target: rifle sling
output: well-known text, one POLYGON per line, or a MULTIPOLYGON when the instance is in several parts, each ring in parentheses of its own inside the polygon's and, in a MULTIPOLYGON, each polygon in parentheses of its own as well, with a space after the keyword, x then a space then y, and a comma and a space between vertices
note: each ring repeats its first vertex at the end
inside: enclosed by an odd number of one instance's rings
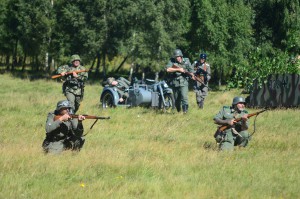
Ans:
POLYGON ((94 123, 93 123, 89 129, 89 131, 85 134, 82 136, 86 136, 91 130, 96 123, 97 123, 98 119, 96 119, 94 123))

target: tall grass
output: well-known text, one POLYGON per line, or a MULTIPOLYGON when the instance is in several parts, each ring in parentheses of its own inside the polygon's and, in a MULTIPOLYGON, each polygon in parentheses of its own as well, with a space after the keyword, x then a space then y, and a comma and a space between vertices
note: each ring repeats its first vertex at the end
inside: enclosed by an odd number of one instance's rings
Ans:
MULTIPOLYGON (((288 109, 272 110, 261 114, 256 121, 256 131, 248 147, 239 149, 232 152, 221 152, 203 147, 204 143, 211 142, 214 147, 213 133, 217 129, 212 119, 223 104, 230 104, 233 97, 240 94, 238 90, 226 92, 210 92, 203 110, 199 110, 196 106, 194 93, 190 92, 190 111, 186 116, 181 113, 169 114, 163 114, 158 111, 139 107, 128 109, 121 107, 115 109, 103 110, 99 108, 99 98, 102 87, 96 84, 86 86, 84 100, 78 112, 92 115, 111 116, 111 120, 100 121, 89 131, 93 121, 89 120, 83 121, 87 133, 85 147, 78 153, 67 151, 59 155, 46 155, 42 153, 41 144, 45 135, 44 127, 47 113, 55 109, 56 102, 65 98, 61 92, 61 84, 53 81, 38 80, 34 81, 17 79, 7 75, 1 75, 0 105, 0 198, 299 198, 300 173, 299 168, 300 163, 299 110, 288 109)), ((249 112, 258 111, 249 109, 249 112)), ((249 131, 253 131, 253 125, 249 131)))

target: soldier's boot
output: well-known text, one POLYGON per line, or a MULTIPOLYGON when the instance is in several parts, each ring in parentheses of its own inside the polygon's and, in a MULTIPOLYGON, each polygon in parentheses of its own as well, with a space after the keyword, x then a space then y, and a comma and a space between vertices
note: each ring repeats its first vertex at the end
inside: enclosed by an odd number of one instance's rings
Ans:
POLYGON ((182 105, 183 112, 185 115, 188 111, 188 105, 182 105))
POLYGON ((180 103, 176 102, 178 103, 175 102, 175 106, 177 110, 177 112, 180 112, 181 111, 181 107, 180 103))
POLYGON ((176 106, 177 112, 180 112, 181 111, 181 107, 180 106, 176 106))
POLYGON ((200 101, 198 104, 198 107, 201 109, 203 109, 204 101, 200 101))

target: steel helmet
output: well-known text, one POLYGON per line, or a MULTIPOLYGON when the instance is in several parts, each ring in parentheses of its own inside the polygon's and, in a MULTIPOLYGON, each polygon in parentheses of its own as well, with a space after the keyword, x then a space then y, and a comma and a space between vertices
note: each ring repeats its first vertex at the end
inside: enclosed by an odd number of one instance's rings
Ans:
POLYGON ((72 55, 71 58, 70 63, 71 63, 77 60, 80 61, 81 61, 80 56, 76 54, 72 55))
POLYGON ((244 98, 239 96, 235 97, 233 99, 232 105, 235 105, 239 103, 244 103, 245 104, 246 103, 244 98))
POLYGON ((206 61, 207 55, 203 53, 201 54, 200 55, 200 59, 205 59, 206 61))
POLYGON ((174 59, 175 58, 180 56, 181 57, 183 57, 182 51, 179 49, 175 49, 173 55, 174 59))
POLYGON ((69 101, 67 100, 62 100, 58 102, 56 107, 56 111, 59 111, 63 108, 71 108, 71 105, 69 101))

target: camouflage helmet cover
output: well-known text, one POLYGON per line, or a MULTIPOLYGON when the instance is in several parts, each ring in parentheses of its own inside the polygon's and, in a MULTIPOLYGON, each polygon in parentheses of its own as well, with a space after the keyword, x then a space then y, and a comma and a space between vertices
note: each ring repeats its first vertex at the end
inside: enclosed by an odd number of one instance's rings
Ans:
POLYGON ((70 63, 71 63, 77 60, 80 61, 81 61, 80 56, 76 54, 75 54, 71 56, 70 63))
POLYGON ((59 111, 63 108, 71 108, 71 105, 69 101, 67 100, 62 100, 58 102, 56 107, 56 111, 59 111))
POLYGON ((245 98, 238 96, 236 97, 234 97, 232 103, 232 105, 235 105, 239 103, 246 103, 245 100, 245 98))
POLYGON ((180 57, 178 56, 183 57, 182 51, 179 49, 175 49, 173 54, 173 58, 180 57))

